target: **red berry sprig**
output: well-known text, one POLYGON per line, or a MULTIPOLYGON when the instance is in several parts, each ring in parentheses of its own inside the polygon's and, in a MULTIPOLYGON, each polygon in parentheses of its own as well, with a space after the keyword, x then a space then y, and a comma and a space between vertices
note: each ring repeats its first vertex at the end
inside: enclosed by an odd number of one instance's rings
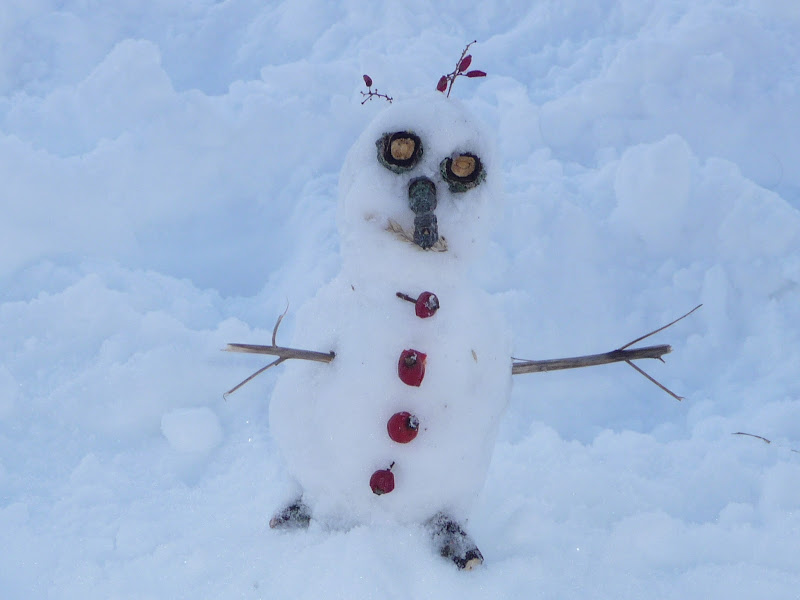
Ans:
POLYGON ((468 48, 477 41, 473 40, 463 50, 454 70, 450 73, 441 77, 437 84, 437 90, 443 93, 446 91, 446 96, 449 97, 451 91, 455 80, 458 76, 463 75, 470 78, 485 77, 486 73, 480 70, 467 70, 471 64, 472 56, 467 54, 468 48))
POLYGON ((377 87, 373 92, 372 88, 373 82, 372 78, 368 75, 364 73, 363 78, 364 82, 367 87, 368 91, 366 92, 360 91, 361 95, 364 96, 364 100, 360 103, 363 105, 366 101, 370 100, 374 97, 378 97, 383 98, 391 104, 393 99, 387 95, 378 92, 377 87))

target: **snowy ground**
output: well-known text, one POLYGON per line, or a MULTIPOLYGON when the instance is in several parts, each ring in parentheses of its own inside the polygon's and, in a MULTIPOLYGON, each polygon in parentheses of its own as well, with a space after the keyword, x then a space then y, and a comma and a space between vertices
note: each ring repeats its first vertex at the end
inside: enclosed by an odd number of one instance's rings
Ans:
POLYGON ((800 10, 795 2, 776 0, 464 2, 166 1, 4 0, 0 12, 0 591, 2 599, 88 598, 800 598, 800 390, 800 78, 800 10), (687 399, 678 403, 624 365, 517 377, 484 493, 468 525, 488 561, 480 571, 464 574, 432 555, 422 531, 404 527, 275 534, 266 522, 292 485, 271 438, 267 414, 275 373, 263 375, 223 402, 222 393, 264 363, 262 359, 219 352, 226 342, 268 342, 276 316, 291 304, 279 338, 290 339, 295 308, 339 271, 335 184, 344 154, 382 104, 360 105, 363 72, 395 98, 432 88, 473 38, 474 67, 487 71, 487 79, 458 81, 453 91, 497 132, 507 194, 503 223, 475 277, 503 300, 515 334, 516 357, 549 358, 610 350, 702 303, 703 309, 650 341, 675 346, 666 363, 641 365, 687 399), (773 441, 733 435, 742 430, 773 441))

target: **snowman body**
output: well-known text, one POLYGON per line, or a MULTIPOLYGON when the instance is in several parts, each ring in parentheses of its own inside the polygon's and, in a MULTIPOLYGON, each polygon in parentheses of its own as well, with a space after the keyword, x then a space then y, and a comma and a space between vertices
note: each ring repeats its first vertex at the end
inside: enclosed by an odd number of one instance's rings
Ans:
POLYGON ((483 249, 500 209, 501 187, 495 173, 490 138, 458 102, 439 94, 388 107, 364 132, 349 154, 340 178, 339 227, 342 251, 342 271, 297 313, 294 345, 336 353, 331 364, 291 361, 277 383, 270 405, 270 428, 315 518, 344 525, 385 521, 420 522, 440 511, 463 519, 483 485, 493 449, 498 423, 508 400, 511 378, 510 335, 493 298, 469 282, 469 266, 483 249), (414 439, 400 443, 392 438, 386 424, 400 412, 415 417, 414 439), (400 377, 403 351, 411 351, 425 363, 421 380, 409 382, 400 377), (397 296, 398 292, 413 298, 424 292, 434 292, 441 307, 429 316, 418 316, 414 304, 397 296), (369 483, 374 472, 390 471, 395 487, 387 493, 376 494, 369 483), (399 142, 390 149, 388 139, 409 134, 418 150, 410 160, 399 142), (463 178, 453 174, 461 163, 481 170, 463 178), (397 169, 392 162, 395 146, 400 147, 397 169))

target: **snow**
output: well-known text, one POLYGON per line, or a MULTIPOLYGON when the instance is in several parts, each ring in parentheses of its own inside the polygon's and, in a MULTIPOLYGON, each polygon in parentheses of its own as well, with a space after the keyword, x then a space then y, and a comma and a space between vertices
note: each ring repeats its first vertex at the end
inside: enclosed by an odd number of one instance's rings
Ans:
POLYGON ((218 419, 215 413, 207 407, 180 409, 164 414, 161 421, 161 428, 164 436, 176 451, 186 453, 207 453, 219 444, 222 438, 222 430, 218 419))
POLYGON ((2 598, 487 598, 797 598, 800 536, 800 390, 800 172, 800 124, 798 10, 794 3, 766 0, 584 3, 567 1, 454 3, 294 2, 43 2, 5 2, 0 10, 0 464, 0 587, 2 598), (473 67, 488 72, 486 79, 458 79, 452 94, 495 132, 506 206, 486 252, 470 274, 502 304, 519 358, 551 358, 611 350, 703 303, 702 309, 649 341, 674 345, 665 362, 640 365, 686 399, 680 404, 624 365, 516 377, 491 464, 467 526, 487 560, 481 570, 464 574, 432 554, 426 534, 415 525, 375 524, 334 531, 316 523, 307 533, 274 533, 267 520, 295 491, 270 429, 268 403, 278 375, 269 371, 223 401, 222 393, 264 364, 264 359, 220 353, 226 342, 269 343, 275 319, 290 303, 277 342, 299 336, 298 310, 342 269, 337 221, 337 184, 347 151, 386 103, 376 100, 361 105, 362 73, 398 100, 431 91, 473 38, 473 67))

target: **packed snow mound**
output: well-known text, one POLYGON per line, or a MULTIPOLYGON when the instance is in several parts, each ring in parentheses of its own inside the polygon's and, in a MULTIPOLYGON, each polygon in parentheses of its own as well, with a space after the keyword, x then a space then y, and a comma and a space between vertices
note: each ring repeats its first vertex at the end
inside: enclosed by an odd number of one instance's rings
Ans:
POLYGON ((176 451, 183 453, 206 453, 218 445, 222 439, 222 430, 218 419, 212 410, 206 407, 178 409, 162 415, 161 430, 165 437, 176 451))
POLYGON ((493 448, 497 426, 507 401, 511 378, 510 341, 498 306, 479 290, 448 286, 435 288, 442 307, 431 319, 419 319, 413 315, 414 306, 395 297, 396 288, 390 284, 354 288, 346 274, 333 281, 298 313, 295 346, 336 352, 336 358, 329 364, 305 363, 288 364, 277 383, 270 402, 270 430, 286 455, 290 472, 297 477, 316 516, 338 525, 378 521, 421 522, 443 509, 457 517, 466 517, 481 488, 493 448), (425 376, 419 388, 409 387, 397 377, 399 353, 408 348, 427 353, 425 376), (397 412, 408 411, 420 420, 419 436, 409 444, 397 444, 387 436, 387 421, 397 412), (371 492, 368 481, 375 470, 388 469, 394 461, 395 491, 378 497, 371 492))
POLYGON ((439 94, 394 105, 382 112, 356 141, 341 175, 339 228, 344 259, 341 273, 298 313, 295 346, 335 352, 333 363, 290 365, 275 388, 270 405, 271 428, 316 517, 337 524, 394 520, 419 523, 442 511, 454 518, 465 518, 484 482, 500 418, 508 399, 511 375, 511 339, 497 303, 470 282, 465 271, 476 251, 486 245, 494 213, 500 210, 501 197, 489 135, 458 102, 439 94), (407 412, 420 422, 414 441, 401 444, 387 435, 387 422, 395 415, 407 412), (435 215, 434 226, 445 246, 424 246, 416 241, 419 215, 435 215), (425 291, 437 295, 440 308, 430 316, 420 318, 414 305, 396 294, 417 298, 425 291), (457 185, 442 165, 460 158, 475 177, 465 185, 457 185), (376 494, 370 488, 371 475, 388 470, 396 484, 392 493, 376 494), (402 378, 403 351, 419 358, 422 370, 413 383, 402 378), (428 190, 423 209, 414 203, 414 189, 421 180, 428 190), (390 149, 388 136, 400 133, 399 145, 390 149), (396 166, 388 152, 406 152, 396 166), (392 222, 411 235, 399 235, 392 222))
POLYGON ((614 187, 617 199, 617 215, 629 222, 648 243, 660 248, 669 247, 676 238, 686 217, 686 210, 690 200, 691 172, 691 150, 681 136, 671 135, 656 144, 637 146, 626 151, 623 155, 617 168, 614 187))
MULTIPOLYGON (((143 598, 412 598, 441 600, 498 598, 627 599, 793 598, 800 587, 800 432, 800 141, 800 3, 781 0, 538 2, 383 3, 366 0, 65 2, 3 2, 0 11, 0 442, 0 594, 4 600, 143 598), (290 304, 277 343, 333 350, 337 334, 320 328, 328 313, 300 317, 298 309, 343 271, 336 226, 337 184, 345 155, 373 119, 435 83, 471 39, 476 63, 488 77, 457 80, 453 93, 497 135, 498 152, 483 188, 504 175, 506 207, 486 253, 469 268, 512 326, 514 357, 538 359, 605 351, 666 323, 702 301, 704 308, 651 340, 675 348, 665 359, 640 365, 686 399, 677 403, 624 364, 516 377, 484 485, 466 526, 486 558, 485 569, 465 575, 431 554, 429 539, 419 526, 394 523, 334 530, 317 523, 300 535, 270 531, 268 519, 296 491, 270 426, 268 399, 277 379, 303 365, 281 364, 223 400, 222 393, 268 362, 267 358, 219 352, 227 342, 268 343, 276 317, 290 304), (194 444, 213 419, 183 420, 181 411, 207 409, 216 416, 224 436, 208 451, 178 451, 161 426, 194 444), (362 72, 396 100, 361 103, 362 72)), ((455 309, 446 288, 425 284, 441 296, 442 311, 455 309)), ((360 149, 375 161, 374 137, 360 149)), ((433 354, 423 384, 433 382, 433 354)))

